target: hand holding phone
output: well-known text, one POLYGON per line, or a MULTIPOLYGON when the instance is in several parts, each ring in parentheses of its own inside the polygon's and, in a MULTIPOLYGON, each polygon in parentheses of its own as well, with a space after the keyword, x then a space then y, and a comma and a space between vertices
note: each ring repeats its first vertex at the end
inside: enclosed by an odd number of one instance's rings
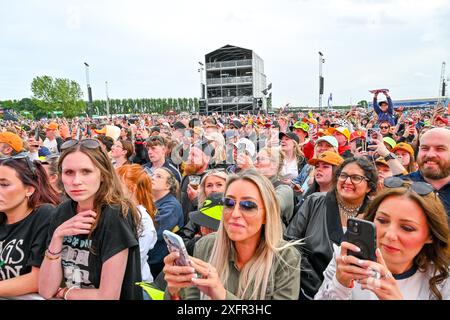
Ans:
POLYGON ((188 254, 184 243, 181 237, 174 233, 168 230, 164 230, 163 233, 163 237, 167 245, 169 252, 173 252, 175 251, 179 253, 179 258, 175 261, 175 265, 180 266, 188 266, 192 265, 190 263, 188 254))
POLYGON ((377 261, 376 254, 376 227, 374 223, 369 221, 364 220, 355 218, 349 218, 347 221, 347 230, 344 236, 345 241, 353 244, 359 248, 361 252, 357 252, 350 250, 346 254, 354 256, 360 259, 365 260, 377 261))

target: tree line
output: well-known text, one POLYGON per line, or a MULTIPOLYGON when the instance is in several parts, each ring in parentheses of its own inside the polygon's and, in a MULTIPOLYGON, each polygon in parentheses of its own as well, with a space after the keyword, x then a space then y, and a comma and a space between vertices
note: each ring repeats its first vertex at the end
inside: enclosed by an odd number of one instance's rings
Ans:
MULTIPOLYGON (((95 115, 107 115, 107 100, 93 100, 91 107, 83 98, 83 93, 80 86, 77 82, 67 79, 55 78, 45 75, 34 78, 31 84, 32 97, 19 100, 10 100, 0 101, 0 107, 7 109, 12 109, 25 116, 32 117, 37 119, 49 116, 49 113, 56 111, 61 111, 64 117, 71 118, 76 116, 95 115)), ((171 110, 179 112, 183 111, 192 112, 198 110, 199 103, 198 98, 150 98, 132 99, 109 99, 109 114, 116 114, 160 113, 171 110)))

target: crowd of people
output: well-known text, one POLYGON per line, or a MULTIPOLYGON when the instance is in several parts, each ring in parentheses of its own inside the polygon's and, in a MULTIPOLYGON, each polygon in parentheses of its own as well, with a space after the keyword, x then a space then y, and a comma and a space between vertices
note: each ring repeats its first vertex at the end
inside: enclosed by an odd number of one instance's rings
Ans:
POLYGON ((374 110, 353 107, 350 111, 266 114, 158 115, 115 116, 105 120, 59 118, 47 120, 0 121, 0 298, 159 300, 164 299, 293 299, 450 299, 450 130, 446 111, 441 107, 409 110, 394 108, 388 92, 374 92, 374 110), (370 221, 376 228, 376 259, 361 260, 350 253, 364 249, 348 241, 346 234, 350 217, 370 221), (166 230, 178 234, 185 244, 189 257, 189 266, 176 264, 181 252, 169 251, 163 235, 166 230), (377 101, 379 94, 386 95, 386 101, 377 101))

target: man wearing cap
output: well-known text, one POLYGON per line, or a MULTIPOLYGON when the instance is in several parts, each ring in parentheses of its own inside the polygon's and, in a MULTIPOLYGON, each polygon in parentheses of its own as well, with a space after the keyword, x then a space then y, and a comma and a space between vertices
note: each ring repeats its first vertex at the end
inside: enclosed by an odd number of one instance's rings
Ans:
POLYGON ((47 148, 53 154, 61 153, 60 152, 60 148, 63 142, 62 138, 59 136, 58 125, 56 122, 51 122, 45 127, 46 131, 46 138, 43 143, 43 146, 47 148))
POLYGON ((438 115, 434 118, 434 122, 435 126, 440 127, 444 127, 448 126, 448 119, 445 118, 440 115, 438 115))
POLYGON ((186 248, 189 255, 193 255, 195 244, 200 238, 210 233, 215 232, 218 230, 222 216, 223 204, 222 200, 224 193, 211 193, 205 200, 198 211, 189 212, 189 221, 178 233, 182 238, 185 243, 186 248), (196 233, 193 237, 190 235, 196 233))
POLYGON ((0 156, 13 156, 23 151, 23 141, 18 135, 8 131, 4 132, 0 132, 0 156))
POLYGON ((355 131, 351 133, 349 141, 350 142, 351 152, 356 156, 360 155, 361 152, 366 151, 364 146, 366 137, 365 136, 365 132, 363 131, 355 131))
POLYGON ((299 144, 302 148, 302 150, 304 154, 307 159, 311 159, 313 157, 314 151, 314 144, 308 139, 309 133, 309 125, 306 123, 302 121, 297 121, 294 125, 290 127, 291 131, 295 133, 299 138, 299 144))
POLYGON ((279 139, 281 143, 281 149, 283 153, 284 157, 283 165, 280 173, 281 181, 286 184, 290 184, 291 181, 297 177, 299 173, 303 168, 306 163, 305 157, 298 151, 299 137, 294 133, 290 132, 286 133, 280 132, 279 135, 279 139))
POLYGON ((147 149, 148 155, 150 161, 144 165, 143 164, 143 169, 151 176, 155 170, 159 168, 164 167, 170 170, 174 175, 178 182, 181 182, 181 175, 177 168, 166 159, 165 154, 166 156, 165 140, 160 136, 152 136, 147 139, 145 144, 147 149))
POLYGON ((377 186, 378 191, 381 191, 384 187, 384 179, 394 176, 388 164, 384 159, 383 157, 380 157, 375 160, 375 164, 377 169, 378 175, 378 188, 377 186))
POLYGON ((248 169, 253 166, 253 159, 256 154, 256 148, 253 142, 246 138, 240 138, 236 143, 232 145, 233 149, 233 154, 232 165, 228 166, 229 167, 225 170, 229 173, 236 173, 242 170, 248 169))
POLYGON ((391 125, 395 125, 394 113, 393 104, 391 98, 387 92, 388 91, 376 91, 374 92, 373 103, 373 107, 378 116, 378 122, 380 123, 384 121, 388 121, 391 125), (386 101, 380 101, 378 104, 377 97, 380 92, 382 92, 386 97, 386 101))
POLYGON ((332 127, 328 129, 331 134, 335 137, 338 142, 338 151, 339 153, 344 159, 352 157, 353 155, 351 152, 351 148, 348 143, 349 143, 350 135, 348 128, 344 127, 338 127, 336 128, 332 127))

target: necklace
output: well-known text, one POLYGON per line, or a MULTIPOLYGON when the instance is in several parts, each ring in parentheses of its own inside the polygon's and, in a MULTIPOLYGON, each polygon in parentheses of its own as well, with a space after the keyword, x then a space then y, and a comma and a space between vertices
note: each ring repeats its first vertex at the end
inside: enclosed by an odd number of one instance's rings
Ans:
POLYGON ((347 218, 353 218, 357 216, 361 205, 355 206, 354 207, 346 206, 340 197, 337 196, 337 201, 340 213, 344 214, 347 218))

